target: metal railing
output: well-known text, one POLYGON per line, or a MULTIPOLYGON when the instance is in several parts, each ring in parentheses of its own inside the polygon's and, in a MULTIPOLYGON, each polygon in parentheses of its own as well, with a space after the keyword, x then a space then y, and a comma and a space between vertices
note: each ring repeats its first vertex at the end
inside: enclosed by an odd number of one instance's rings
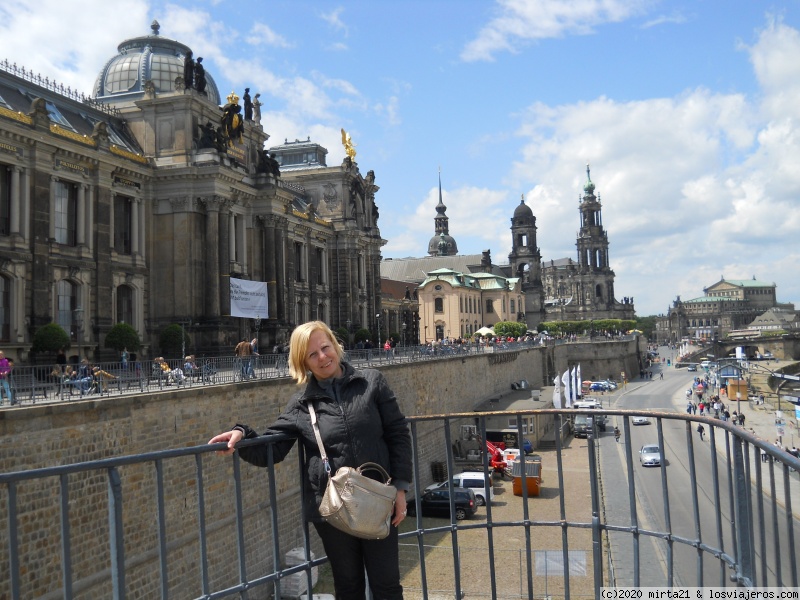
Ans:
MULTIPOLYGON (((453 517, 432 520, 420 512, 401 529, 401 572, 408 596, 600 597, 602 587, 652 585, 652 572, 664 570, 662 585, 798 587, 798 519, 795 516, 800 460, 766 444, 743 429, 715 419, 628 410, 549 410, 513 413, 552 420, 555 431, 576 414, 605 415, 621 422, 624 442, 596 430, 584 446, 571 438, 554 437, 555 450, 542 453, 552 475, 540 497, 532 497, 522 467, 519 494, 509 492, 508 483, 486 482, 486 498, 489 485, 504 486, 504 495, 485 507, 485 513, 460 521, 453 517), (661 474, 638 466, 632 445, 632 416, 647 415, 656 420, 661 474), (699 449, 694 427, 701 421, 709 430, 708 448, 699 449), (644 560, 648 544, 658 545, 663 553, 658 566, 644 560), (679 467, 689 473, 686 485, 681 484, 679 467), (622 577, 620 566, 632 570, 629 580, 622 577), (614 468, 615 453, 622 453, 621 467, 614 468)), ((271 445, 286 436, 264 436, 240 444, 265 444, 271 457, 265 471, 212 455, 223 445, 202 445, 0 475, 0 514, 7 526, 0 530, 0 598, 282 598, 290 581, 303 588, 299 594, 314 583, 316 569, 326 562, 318 543, 297 513, 303 493, 299 475, 303 471, 302 449, 295 454, 295 464, 275 468, 271 445), (300 562, 284 567, 286 547, 300 541, 300 562), (41 583, 47 565, 58 565, 58 576, 41 583), (288 494, 283 477, 295 480, 288 494)), ((433 461, 445 461, 449 473, 465 464, 454 453, 454 437, 464 423, 478 423, 478 432, 485 438, 486 418, 508 413, 474 413, 409 418, 414 451, 414 497, 420 499, 429 480, 426 466, 433 461)), ((491 473, 486 453, 469 467, 491 473)))

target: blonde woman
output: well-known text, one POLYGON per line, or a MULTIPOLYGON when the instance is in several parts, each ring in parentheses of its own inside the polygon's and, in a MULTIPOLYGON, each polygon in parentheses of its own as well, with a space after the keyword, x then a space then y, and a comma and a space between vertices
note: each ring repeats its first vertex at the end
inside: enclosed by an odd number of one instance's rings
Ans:
MULTIPOLYGON (((374 598, 403 599, 400 581, 397 527, 406 515, 406 495, 412 476, 412 456, 409 432, 395 396, 381 373, 373 369, 357 370, 343 360, 343 349, 328 326, 319 320, 298 326, 291 336, 289 354, 289 373, 303 388, 293 396, 286 409, 264 433, 284 433, 296 436, 304 448, 306 456, 304 479, 307 503, 303 508, 305 519, 313 523, 322 541, 332 568, 337 599, 363 599, 365 595, 365 569, 374 598), (397 491, 390 536, 381 540, 366 540, 354 537, 327 524, 320 515, 318 509, 328 480, 314 435, 308 411, 309 402, 315 407, 324 445, 334 474, 341 466, 357 467, 366 462, 377 462, 388 472, 397 491)), ((236 424, 231 430, 213 437, 208 443, 227 442, 227 449, 218 453, 230 456, 235 450, 235 446, 241 439, 257 437, 257 433, 247 425, 236 424)), ((259 445, 239 449, 241 458, 257 466, 267 466, 267 446, 259 445)), ((275 462, 282 460, 294 446, 294 439, 274 444, 275 462)))

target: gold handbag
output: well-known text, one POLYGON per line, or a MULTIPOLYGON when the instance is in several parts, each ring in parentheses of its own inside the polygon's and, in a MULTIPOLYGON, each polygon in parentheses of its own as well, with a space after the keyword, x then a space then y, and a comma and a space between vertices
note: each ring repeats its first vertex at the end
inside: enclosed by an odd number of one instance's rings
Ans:
POLYGON ((343 466, 331 477, 331 468, 321 438, 314 408, 309 401, 308 405, 314 432, 328 477, 328 483, 319 510, 322 517, 334 527, 356 537, 367 539, 382 539, 388 536, 391 526, 391 521, 397 490, 391 483, 391 478, 383 467, 377 463, 367 462, 357 468, 343 466), (365 476, 361 473, 372 470, 379 472, 383 477, 384 483, 365 476))

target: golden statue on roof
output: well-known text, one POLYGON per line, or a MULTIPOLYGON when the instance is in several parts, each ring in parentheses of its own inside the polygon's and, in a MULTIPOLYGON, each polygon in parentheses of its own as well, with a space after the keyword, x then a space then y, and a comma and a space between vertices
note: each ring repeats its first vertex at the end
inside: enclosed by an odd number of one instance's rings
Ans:
POLYGON ((347 156, 353 161, 356 155, 355 145, 353 144, 349 133, 347 133, 342 127, 341 131, 342 139, 342 143, 345 149, 347 156))

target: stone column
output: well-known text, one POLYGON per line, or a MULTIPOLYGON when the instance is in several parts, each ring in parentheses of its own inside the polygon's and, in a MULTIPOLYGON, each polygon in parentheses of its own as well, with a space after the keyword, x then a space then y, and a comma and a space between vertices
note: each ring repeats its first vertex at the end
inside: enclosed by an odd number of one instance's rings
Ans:
POLYGON ((146 211, 145 213, 146 206, 145 201, 141 198, 137 198, 135 203, 134 210, 138 216, 138 250, 142 259, 146 258, 146 211))
POLYGON ((280 218, 276 221, 274 256, 273 260, 276 266, 276 282, 277 318, 285 321, 290 320, 287 311, 285 299, 287 281, 286 280, 286 228, 288 225, 288 219, 280 218))
POLYGON ((131 254, 134 256, 139 253, 139 209, 140 199, 136 198, 130 199, 131 207, 131 254))
POLYGON ((230 225, 232 214, 229 208, 230 204, 230 200, 222 199, 224 205, 219 212, 218 240, 219 246, 218 254, 219 258, 218 271, 218 304, 220 316, 230 316, 230 261, 226 258, 230 256, 230 247, 231 243, 230 234, 230 225))
POLYGON ((248 273, 247 246, 245 220, 245 215, 239 215, 237 219, 236 228, 236 252, 238 260, 244 273, 248 273))
POLYGON ((95 233, 94 226, 94 200, 96 191, 93 185, 87 185, 87 197, 86 201, 87 207, 87 226, 88 234, 87 238, 89 251, 93 250, 95 233))
POLYGON ((231 211, 228 215, 229 222, 228 225, 229 259, 230 262, 237 262, 237 257, 236 252, 237 248, 236 241, 236 215, 231 211))
POLYGON ((268 286, 268 318, 274 319, 278 317, 277 308, 277 298, 278 292, 276 279, 277 273, 275 258, 276 236, 275 226, 276 224, 276 218, 271 215, 258 218, 263 228, 263 233, 264 239, 262 260, 264 276, 268 286))
POLYGON ((109 249, 114 251, 115 247, 115 207, 116 193, 112 191, 110 192, 109 211, 110 216, 109 223, 109 249))
POLYGON ((219 303, 220 280, 219 275, 219 221, 220 201, 217 197, 205 198, 206 214, 206 236, 205 245, 207 252, 207 267, 205 273, 205 314, 207 318, 216 319, 220 316, 219 303))
POLYGON ((27 242, 30 238, 31 219, 30 218, 30 179, 29 170, 23 170, 21 203, 22 201, 22 237, 27 242))
POLYGON ((49 240, 55 240, 56 204, 56 185, 59 181, 57 177, 51 175, 50 182, 50 197, 49 240))

